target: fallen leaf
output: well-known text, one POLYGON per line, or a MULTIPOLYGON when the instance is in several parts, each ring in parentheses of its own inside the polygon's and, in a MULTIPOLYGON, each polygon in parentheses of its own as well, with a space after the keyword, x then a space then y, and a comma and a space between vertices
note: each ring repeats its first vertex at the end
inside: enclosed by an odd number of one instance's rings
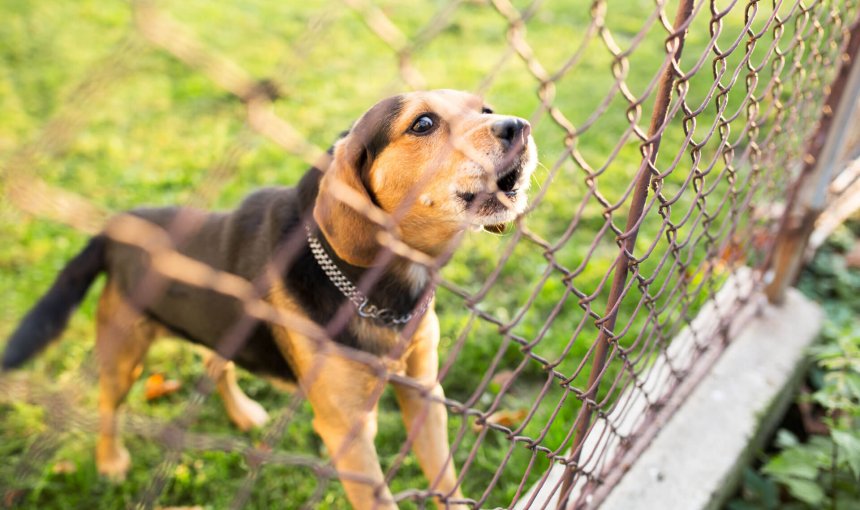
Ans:
POLYGON ((850 268, 860 268, 860 240, 858 240, 850 252, 846 254, 844 258, 846 266, 850 268))
MULTIPOLYGON (((488 416, 486 420, 486 424, 493 424, 503 426, 509 428, 514 428, 527 416, 528 412, 524 409, 520 409, 518 410, 503 410, 497 411, 488 416)), ((480 432, 486 425, 475 422, 472 427, 474 432, 480 432)))
POLYGON ((57 474, 69 474, 77 472, 77 465, 73 462, 69 460, 60 460, 53 465, 52 469, 52 473, 57 474))
POLYGON ((506 385, 515 375, 512 370, 502 370, 494 375, 490 382, 492 387, 500 389, 506 385))
POLYGON ((150 401, 175 392, 180 389, 181 386, 179 382, 174 380, 165 380, 164 375, 160 373, 155 373, 148 377, 145 383, 145 387, 144 392, 146 400, 150 401))
POLYGON ((3 497, 3 504, 4 508, 10 508, 14 506, 27 492, 23 489, 9 489, 4 492, 3 497))

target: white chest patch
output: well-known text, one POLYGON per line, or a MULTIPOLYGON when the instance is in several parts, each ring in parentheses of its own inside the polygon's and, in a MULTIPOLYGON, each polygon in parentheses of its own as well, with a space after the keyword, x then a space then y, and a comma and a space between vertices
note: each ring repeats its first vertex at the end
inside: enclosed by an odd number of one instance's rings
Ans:
POLYGON ((407 268, 405 274, 406 279, 409 284, 410 292, 413 298, 418 297, 429 281, 429 271, 425 266, 415 263, 410 263, 407 268))

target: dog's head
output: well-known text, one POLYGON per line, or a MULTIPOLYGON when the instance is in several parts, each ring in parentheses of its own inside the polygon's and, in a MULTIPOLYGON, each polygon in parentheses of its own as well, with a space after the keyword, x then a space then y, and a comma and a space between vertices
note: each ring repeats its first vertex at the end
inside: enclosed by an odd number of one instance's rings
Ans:
POLYGON ((459 232, 473 224, 491 229, 513 220, 525 210, 527 199, 525 193, 538 159, 529 123, 521 118, 496 114, 477 96, 460 91, 438 90, 397 95, 375 105, 358 120, 348 134, 335 145, 332 163, 324 173, 313 215, 339 257, 354 265, 369 266, 379 249, 377 235, 381 227, 357 209, 357 199, 371 203, 392 216, 397 224, 395 235, 406 244, 431 256, 439 255, 459 232))

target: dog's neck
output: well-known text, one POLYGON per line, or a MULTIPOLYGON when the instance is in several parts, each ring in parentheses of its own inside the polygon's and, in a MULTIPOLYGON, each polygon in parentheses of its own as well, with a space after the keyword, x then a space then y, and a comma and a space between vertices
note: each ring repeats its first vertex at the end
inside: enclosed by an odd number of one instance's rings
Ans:
MULTIPOLYGON (((311 221, 312 234, 316 237, 328 257, 337 268, 353 285, 358 286, 368 272, 379 271, 373 278, 374 283, 370 291, 366 293, 371 303, 380 308, 388 308, 398 313, 406 313, 420 307, 420 301, 426 298, 432 284, 431 271, 425 266, 394 253, 381 269, 375 266, 363 267, 353 265, 339 257, 328 239, 311 221)), ((300 210, 306 211, 305 218, 311 218, 307 212, 312 209, 319 189, 319 181, 323 173, 313 167, 301 180, 298 185, 298 190, 300 210)))
POLYGON ((408 293, 412 298, 417 298, 423 294, 430 282, 430 270, 424 265, 394 254, 390 260, 384 263, 383 267, 375 266, 365 267, 353 265, 339 257, 326 236, 318 229, 308 226, 309 232, 309 242, 317 244, 326 252, 320 256, 324 261, 318 260, 323 266, 327 260, 335 266, 333 273, 342 275, 354 283, 363 278, 370 272, 379 271, 374 279, 377 281, 394 279, 407 287, 408 293))

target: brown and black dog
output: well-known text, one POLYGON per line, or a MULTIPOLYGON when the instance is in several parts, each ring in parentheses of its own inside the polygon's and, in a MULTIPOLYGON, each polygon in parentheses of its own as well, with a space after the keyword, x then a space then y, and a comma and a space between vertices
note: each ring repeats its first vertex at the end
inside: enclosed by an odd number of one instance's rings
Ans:
MULTIPOLYGON (((46 295, 29 312, 10 339, 3 357, 3 368, 17 367, 62 333, 70 315, 98 274, 107 273, 107 283, 98 305, 96 349, 100 373, 100 432, 97 448, 97 469, 107 475, 123 478, 131 460, 118 435, 116 411, 141 369, 143 357, 156 336, 179 336, 216 351, 253 372, 279 380, 297 383, 314 408, 314 428, 322 437, 354 508, 397 508, 385 483, 374 444, 377 389, 392 374, 402 378, 393 385, 419 463, 442 507, 464 507, 449 450, 442 388, 437 380, 439 327, 432 300, 432 268, 398 252, 384 252, 385 239, 391 239, 429 260, 446 257, 462 231, 470 226, 495 227, 515 219, 526 207, 525 191, 537 162, 529 124, 520 118, 494 114, 478 96, 458 91, 442 90, 403 94, 383 100, 366 112, 334 146, 326 170, 312 168, 294 188, 267 188, 249 195, 235 212, 206 214, 181 208, 138 209, 114 219, 64 269, 46 295), (288 324, 259 322, 239 346, 225 351, 221 340, 246 317, 246 303, 236 297, 178 280, 167 281, 156 293, 147 277, 151 270, 152 254, 118 236, 130 218, 159 228, 179 254, 222 272, 265 284, 263 298, 270 306, 325 327, 344 305, 351 312, 340 331, 327 331, 333 349, 288 324), (271 276, 273 256, 290 240, 294 248, 290 265, 271 276), (355 285, 371 270, 377 270, 376 284, 364 294, 355 285), (386 374, 348 353, 355 352, 385 361, 386 374), (395 220, 388 229, 364 214, 370 210, 395 220), (367 210, 359 213, 355 198, 368 204, 367 210)), ((261 406, 243 394, 236 384, 233 364, 214 354, 206 362, 232 420, 243 429, 262 424, 268 418, 261 406)))

